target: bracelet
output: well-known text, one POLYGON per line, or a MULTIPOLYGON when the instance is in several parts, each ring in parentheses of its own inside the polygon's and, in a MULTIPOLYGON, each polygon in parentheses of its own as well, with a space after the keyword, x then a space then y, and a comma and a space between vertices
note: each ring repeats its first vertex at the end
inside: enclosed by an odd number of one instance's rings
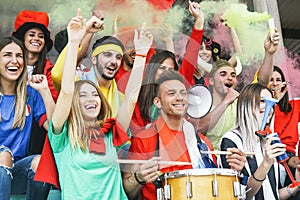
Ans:
POLYGON ((140 185, 144 185, 147 183, 144 181, 140 181, 137 177, 137 173, 135 170, 134 175, 135 179, 140 185))
POLYGON ((262 182, 267 178, 265 177, 262 179, 257 179, 254 175, 254 173, 252 176, 254 180, 256 180, 258 182, 262 182))
POLYGON ((135 56, 146 57, 147 57, 147 55, 141 54, 135 54, 135 56))
POLYGON ((295 196, 296 195, 296 191, 295 193, 292 193, 289 186, 286 187, 287 193, 291 196, 295 196))

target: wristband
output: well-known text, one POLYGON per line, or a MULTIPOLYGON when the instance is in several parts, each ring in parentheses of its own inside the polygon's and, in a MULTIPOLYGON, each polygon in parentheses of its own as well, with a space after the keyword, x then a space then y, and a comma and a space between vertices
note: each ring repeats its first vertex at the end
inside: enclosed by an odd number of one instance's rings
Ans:
POLYGON ((256 180, 258 182, 262 182, 267 178, 265 177, 262 179, 257 179, 254 175, 254 173, 252 176, 254 180, 256 180))
POLYGON ((289 186, 286 187, 287 193, 291 196, 295 196, 296 195, 296 191, 295 193, 292 193, 289 186))
POLYGON ((147 55, 141 54, 135 54, 135 56, 136 56, 145 57, 143 58, 147 57, 147 55))
POLYGON ((137 177, 137 172, 134 172, 134 176, 137 182, 141 185, 145 185, 147 183, 144 181, 140 181, 137 177))

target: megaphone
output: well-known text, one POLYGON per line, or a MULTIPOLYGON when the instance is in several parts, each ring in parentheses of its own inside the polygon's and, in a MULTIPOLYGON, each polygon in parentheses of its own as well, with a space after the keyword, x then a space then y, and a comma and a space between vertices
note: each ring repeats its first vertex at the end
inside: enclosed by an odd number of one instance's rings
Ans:
POLYGON ((188 105, 187 114, 189 117, 196 118, 201 118, 208 114, 212 106, 212 96, 208 88, 203 85, 195 85, 189 89, 188 92, 188 105))
POLYGON ((270 97, 263 97, 263 98, 265 102, 265 109, 263 118, 262 123, 259 130, 257 132, 256 130, 256 135, 260 136, 258 137, 263 137, 263 139, 266 135, 272 133, 268 130, 270 129, 265 130, 266 126, 266 123, 269 115, 272 108, 275 104, 276 102, 277 104, 278 100, 270 97))

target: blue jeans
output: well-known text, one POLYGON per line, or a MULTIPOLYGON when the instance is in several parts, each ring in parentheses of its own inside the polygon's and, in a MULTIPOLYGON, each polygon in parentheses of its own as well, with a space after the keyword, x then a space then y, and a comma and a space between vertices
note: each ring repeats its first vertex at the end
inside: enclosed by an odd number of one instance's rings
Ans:
MULTIPOLYGON (((36 155, 31 155, 15 162, 12 168, 5 166, 0 165, 0 200, 10 200, 10 194, 26 194, 26 200, 41 200, 45 199, 46 200, 50 189, 50 185, 49 184, 36 181, 33 180, 35 173, 31 167, 31 163, 36 155)), ((0 145, 0 153, 6 151, 10 152, 9 148, 0 145)))

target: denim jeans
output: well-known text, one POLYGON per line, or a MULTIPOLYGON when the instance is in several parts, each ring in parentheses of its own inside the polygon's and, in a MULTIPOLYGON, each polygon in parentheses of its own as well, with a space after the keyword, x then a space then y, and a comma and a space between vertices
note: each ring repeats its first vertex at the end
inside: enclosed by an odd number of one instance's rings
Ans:
MULTIPOLYGON (((49 184, 36 181, 33 180, 35 173, 31 167, 31 163, 36 155, 31 155, 15 162, 12 168, 8 168, 7 166, 0 166, 0 200, 9 200, 11 194, 26 194, 26 200, 41 200, 45 199, 46 200, 50 189, 50 185, 49 184)), ((10 151, 8 147, 0 146, 0 153, 6 151, 10 151)))

